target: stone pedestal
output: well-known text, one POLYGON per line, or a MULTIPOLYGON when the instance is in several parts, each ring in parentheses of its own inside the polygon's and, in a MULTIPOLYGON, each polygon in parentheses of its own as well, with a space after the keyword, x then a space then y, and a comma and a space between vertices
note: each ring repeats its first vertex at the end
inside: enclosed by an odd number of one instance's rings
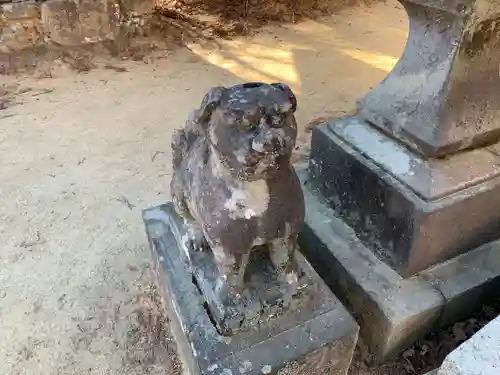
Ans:
POLYGON ((387 136, 369 123, 359 117, 348 117, 329 122, 314 129, 312 139, 310 172, 313 183, 329 201, 330 207, 340 214, 356 232, 364 244, 403 276, 409 276, 499 237, 500 223, 500 157, 493 148, 482 148, 460 153, 447 159, 426 159, 405 147, 398 141, 387 136))
POLYGON ((302 177, 309 199, 305 228, 301 237, 301 245, 310 260, 338 296, 351 306, 360 318, 361 334, 380 360, 387 359, 417 338, 440 324, 448 324, 474 309, 493 292, 500 279, 499 244, 495 241, 500 238, 500 144, 500 105, 498 63, 500 59, 500 3, 496 1, 467 1, 401 0, 410 18, 410 33, 404 54, 390 75, 360 102, 358 116, 335 119, 313 130, 310 166, 302 177))
POLYGON ((38 47, 43 43, 43 34, 42 25, 40 21, 40 12, 39 5, 34 2, 25 2, 21 3, 14 3, 0 4, 0 53, 10 53, 17 52, 38 47))
POLYGON ((41 5, 41 16, 46 36, 51 42, 67 47, 71 47, 110 40, 114 40, 120 32, 120 18, 121 16, 119 4, 112 0, 101 0, 81 1, 81 2, 70 0, 48 0, 41 5))
POLYGON ((316 287, 314 293, 309 294, 307 301, 294 309, 290 309, 276 317, 260 323, 258 329, 242 331, 230 336, 224 336, 220 334, 211 320, 209 311, 188 267, 172 232, 171 222, 177 215, 170 204, 145 210, 143 216, 153 256, 153 269, 171 321, 171 331, 178 345, 179 353, 186 371, 191 375, 204 374, 228 375, 233 374, 321 374, 346 375, 350 364, 358 333, 358 326, 338 300, 301 255, 297 253, 297 261, 310 277, 314 279, 316 287))

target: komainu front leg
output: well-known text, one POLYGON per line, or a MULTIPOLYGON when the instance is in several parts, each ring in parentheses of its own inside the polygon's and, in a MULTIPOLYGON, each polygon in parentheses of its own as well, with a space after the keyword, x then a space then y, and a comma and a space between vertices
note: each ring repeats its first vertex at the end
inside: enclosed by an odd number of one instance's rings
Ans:
POLYGON ((209 246, 205 238, 201 227, 194 219, 188 209, 183 192, 175 184, 172 189, 172 199, 176 212, 183 218, 186 231, 182 239, 184 249, 189 257, 189 252, 194 252, 208 250, 209 246))
POLYGON ((210 250, 210 247, 204 236, 203 232, 201 228, 197 223, 189 219, 185 221, 186 231, 184 241, 184 245, 189 252, 195 252, 206 251, 210 250))
POLYGON ((291 287, 294 294, 297 287, 298 279, 295 263, 295 252, 298 247, 296 234, 293 236, 273 240, 269 245, 269 254, 276 271, 278 278, 285 280, 291 287))
POLYGON ((234 253, 229 251, 216 242, 211 246, 213 253, 215 262, 218 268, 220 281, 219 282, 220 290, 227 290, 231 289, 233 292, 237 292, 243 288, 244 278, 250 255, 251 249, 243 252, 236 252, 234 253))

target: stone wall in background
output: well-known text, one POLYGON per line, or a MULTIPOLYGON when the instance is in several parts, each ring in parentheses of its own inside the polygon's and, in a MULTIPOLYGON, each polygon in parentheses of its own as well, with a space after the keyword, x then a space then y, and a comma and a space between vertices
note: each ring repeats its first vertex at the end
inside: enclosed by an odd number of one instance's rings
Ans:
POLYGON ((46 45, 55 44, 60 46, 75 47, 115 39, 119 34, 122 22, 131 17, 138 17, 152 12, 155 0, 72 0, 22 1, 5 2, 5 0, 0 0, 0 53, 14 53, 46 45))

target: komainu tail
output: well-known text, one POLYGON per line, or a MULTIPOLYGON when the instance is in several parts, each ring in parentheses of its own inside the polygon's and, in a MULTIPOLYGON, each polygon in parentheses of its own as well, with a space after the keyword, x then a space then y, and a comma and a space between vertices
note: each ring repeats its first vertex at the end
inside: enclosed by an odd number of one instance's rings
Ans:
POLYGON ((198 111, 194 111, 190 116, 187 121, 183 129, 175 130, 172 139, 171 148, 172 146, 174 172, 179 167, 193 145, 196 141, 202 134, 202 129, 197 120, 198 115, 198 111))
POLYGON ((189 173, 183 169, 187 167, 182 163, 189 155, 190 150, 200 137, 204 136, 202 128, 198 122, 198 111, 194 111, 188 119, 183 129, 175 130, 173 135, 171 144, 173 164, 173 174, 171 182, 171 194, 173 202, 177 212, 185 219, 191 219, 185 196, 187 182, 184 174, 189 173))

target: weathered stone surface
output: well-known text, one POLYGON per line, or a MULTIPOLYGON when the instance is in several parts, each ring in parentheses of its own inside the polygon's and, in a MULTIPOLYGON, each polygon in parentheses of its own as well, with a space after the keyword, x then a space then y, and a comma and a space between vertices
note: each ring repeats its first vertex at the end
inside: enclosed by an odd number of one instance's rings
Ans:
POLYGON ((130 16, 134 16, 136 17, 150 14, 154 11, 155 4, 154 0, 121 0, 122 12, 130 16))
POLYGON ((218 327, 224 331, 240 330, 248 315, 261 310, 260 305, 286 310, 291 299, 307 284, 295 262, 294 255, 297 248, 297 236, 304 219, 304 200, 299 180, 290 162, 297 135, 297 126, 294 115, 297 106, 296 97, 288 86, 278 83, 270 84, 251 82, 227 87, 214 87, 207 92, 198 109, 192 112, 182 129, 177 130, 172 139, 173 172, 170 191, 176 212, 182 217, 185 231, 176 231, 179 245, 184 247, 189 262, 218 327), (251 267, 256 272, 247 272, 251 267))
POLYGON ((476 311, 487 301, 490 296, 494 296, 500 288, 500 241, 495 241, 482 246, 470 252, 456 257, 449 261, 422 272, 420 275, 431 283, 435 288, 439 290, 446 300, 446 304, 441 319, 441 325, 448 325, 466 318, 476 311))
POLYGON ((0 4, 0 53, 11 53, 33 48, 38 46, 43 42, 42 29, 40 21, 40 10, 38 4, 31 2, 24 2, 20 3, 17 2, 13 3, 0 4))
POLYGON ((410 33, 404 53, 389 76, 358 103, 358 116, 337 119, 313 129, 309 175, 304 181, 310 191, 306 193, 306 222, 299 242, 307 257, 339 297, 353 309, 360 322, 361 334, 378 357, 383 360, 438 324, 452 323, 485 300, 498 285, 499 270, 495 245, 481 246, 500 237, 500 146, 494 143, 500 141, 500 76, 497 71, 500 58, 500 2, 496 0, 400 0, 410 17, 410 33))
POLYGON ((27 19, 40 18, 40 5, 32 1, 27 1, 25 2, 15 2, 0 4, 0 18, 3 17, 8 20, 18 20, 27 19))
POLYGON ((328 204, 340 214, 370 249, 404 276, 408 276, 481 245, 498 237, 500 223, 500 157, 489 149, 468 151, 443 160, 426 160, 415 154, 358 117, 347 117, 316 127, 313 131, 311 151, 311 169, 312 181, 328 199, 328 204))
POLYGON ((500 2, 490 0, 451 1, 433 0, 398 0, 404 5, 410 20, 410 32, 404 53, 389 76, 359 102, 360 115, 404 142, 410 147, 428 156, 444 155, 475 146, 500 141, 500 76, 497 71, 500 58, 500 2))
POLYGON ((341 300, 355 315, 360 325, 360 334, 378 360, 382 362, 389 359, 416 340, 437 327, 451 324, 461 319, 480 304, 497 295, 500 287, 500 245, 498 241, 487 244, 409 278, 403 278, 393 269, 374 255, 373 251, 365 247, 354 231, 343 221, 343 217, 329 207, 321 193, 311 183, 305 167, 300 169, 299 176, 303 182, 306 205, 306 218, 304 227, 299 237, 299 243, 303 252, 315 269, 341 300))
POLYGON ((78 2, 71 0, 50 0, 43 3, 41 9, 41 15, 45 34, 50 41, 64 46, 76 46, 108 40, 112 40, 116 38, 120 30, 120 11, 118 3, 111 0, 94 0, 78 2))
POLYGON ((483 328, 472 337, 447 356, 437 374, 440 375, 489 375, 498 374, 500 370, 500 317, 498 317, 483 328))
MULTIPOLYGON (((304 190, 306 202, 306 219, 303 231, 299 237, 299 243, 303 252, 320 275, 342 301, 354 311, 361 328, 361 336, 380 361, 387 360, 433 328, 438 321, 444 305, 444 300, 440 293, 424 280, 417 277, 404 279, 395 271, 381 261, 357 239, 355 233, 344 223, 308 188, 306 183, 304 190)), ((307 176, 304 172, 301 176, 306 181, 307 176)))
POLYGON ((193 282, 192 274, 184 260, 183 254, 170 230, 167 205, 143 211, 143 216, 153 256, 153 269, 171 321, 171 329, 178 346, 179 354, 189 375, 216 375, 241 374, 256 375, 276 373, 284 367, 291 371, 285 374, 321 374, 346 375, 357 339, 358 326, 337 299, 330 291, 303 257, 297 253, 297 260, 317 282, 318 288, 310 297, 309 303, 304 304, 298 309, 289 311, 260 325, 257 330, 244 331, 231 336, 221 336, 214 326, 204 305, 204 299, 193 282))
POLYGON ((34 18, 32 19, 9 20, 5 19, 3 22, 0 18, 0 53, 9 53, 16 52, 28 49, 32 49, 42 44, 43 40, 42 26, 39 19, 34 18))

